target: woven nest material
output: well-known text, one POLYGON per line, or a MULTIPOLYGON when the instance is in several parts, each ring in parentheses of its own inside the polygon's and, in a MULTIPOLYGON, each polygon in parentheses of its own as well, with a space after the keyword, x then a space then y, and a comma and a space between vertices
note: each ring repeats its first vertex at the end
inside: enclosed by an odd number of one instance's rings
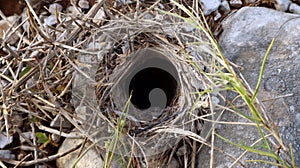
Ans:
MULTIPOLYGON (((78 54, 78 61, 85 65, 81 67, 83 73, 75 72, 75 80, 73 87, 73 100, 79 120, 82 124, 82 130, 86 130, 86 134, 90 136, 91 140, 97 143, 104 148, 107 142, 101 138, 110 136, 117 129, 121 117, 125 123, 122 129, 122 135, 119 140, 122 147, 116 153, 127 156, 143 157, 156 156, 178 149, 186 138, 177 130, 185 130, 199 135, 202 131, 204 122, 198 118, 203 115, 208 113, 209 101, 207 96, 200 97, 195 93, 206 89, 206 82, 200 71, 208 71, 210 59, 208 46, 200 43, 206 40, 201 32, 195 28, 188 30, 189 24, 178 18, 152 10, 136 15, 125 15, 115 20, 111 20, 99 29, 90 31, 92 35, 86 45, 91 52, 97 51, 98 55, 78 54), (172 88, 171 95, 164 108, 142 108, 134 103, 134 90, 127 89, 136 74, 148 68, 154 68, 163 70, 155 74, 158 78, 151 78, 168 85, 166 88, 172 88), (162 79, 158 76, 166 71, 174 80, 162 79), (127 101, 131 102, 126 106, 127 101), (131 146, 135 146, 133 151, 131 146)), ((151 75, 140 80, 141 85, 145 85, 144 80, 150 79, 151 75)), ((147 98, 150 92, 145 92, 147 98)))

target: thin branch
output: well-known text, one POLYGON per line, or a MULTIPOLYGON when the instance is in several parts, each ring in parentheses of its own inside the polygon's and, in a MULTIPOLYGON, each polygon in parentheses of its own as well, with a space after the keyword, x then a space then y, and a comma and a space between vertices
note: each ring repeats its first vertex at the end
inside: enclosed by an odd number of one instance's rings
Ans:
POLYGON ((57 154, 42 158, 30 161, 22 161, 24 162, 20 161, 12 160, 1 158, 0 160, 7 163, 15 165, 24 166, 30 166, 38 164, 52 161, 57 160, 57 159, 66 155, 78 149, 81 145, 82 144, 80 144, 64 152, 58 153, 57 154))

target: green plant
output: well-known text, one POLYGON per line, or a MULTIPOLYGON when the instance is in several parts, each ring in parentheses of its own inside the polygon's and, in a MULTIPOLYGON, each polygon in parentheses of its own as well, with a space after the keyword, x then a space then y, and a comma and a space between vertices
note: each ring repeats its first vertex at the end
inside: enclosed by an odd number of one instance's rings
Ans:
POLYGON ((118 156, 121 158, 117 159, 120 161, 120 165, 125 166, 126 164, 126 160, 123 156, 122 153, 122 149, 119 148, 123 148, 127 154, 126 150, 127 152, 126 146, 122 144, 122 136, 124 136, 124 127, 126 124, 126 118, 128 114, 128 110, 130 105, 130 101, 132 96, 132 94, 131 94, 128 99, 125 105, 124 109, 118 119, 117 122, 116 128, 113 129, 113 134, 112 132, 111 140, 107 141, 107 151, 105 156, 104 161, 103 167, 106 168, 106 167, 110 167, 115 155, 115 151, 117 150, 118 152, 118 156))

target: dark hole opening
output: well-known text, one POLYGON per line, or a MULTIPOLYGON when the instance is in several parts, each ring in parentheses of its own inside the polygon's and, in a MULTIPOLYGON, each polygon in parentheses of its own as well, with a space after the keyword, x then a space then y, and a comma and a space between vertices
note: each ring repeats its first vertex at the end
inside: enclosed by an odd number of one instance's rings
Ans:
POLYGON ((131 102, 135 107, 140 109, 142 110, 147 109, 151 107, 151 103, 149 99, 149 94, 153 89, 158 88, 162 90, 165 94, 167 99, 166 103, 166 107, 171 105, 171 104, 177 93, 177 82, 175 78, 169 73, 163 69, 151 67, 152 68, 146 68, 142 70, 135 74, 135 75, 130 82, 129 87, 129 94, 130 94, 132 90, 132 95, 131 102))

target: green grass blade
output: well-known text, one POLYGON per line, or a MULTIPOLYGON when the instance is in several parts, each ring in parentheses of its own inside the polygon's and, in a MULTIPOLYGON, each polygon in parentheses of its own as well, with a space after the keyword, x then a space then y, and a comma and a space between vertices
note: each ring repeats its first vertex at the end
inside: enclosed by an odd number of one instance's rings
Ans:
POLYGON ((265 64, 268 56, 275 40, 274 38, 273 38, 268 48, 263 60, 260 71, 259 77, 254 93, 252 97, 251 102, 255 102, 254 101, 258 93, 262 78, 265 67, 265 64))
POLYGON ((272 165, 280 167, 289 168, 286 166, 281 164, 275 163, 277 162, 272 162, 264 160, 248 160, 245 162, 252 162, 259 163, 257 162, 265 163, 269 165, 272 165))
POLYGON ((21 71, 19 75, 19 78, 21 78, 27 73, 31 70, 32 67, 28 65, 25 66, 27 67, 23 68, 25 69, 21 71))
POLYGON ((297 168, 295 161, 295 159, 293 149, 291 143, 290 145, 290 150, 292 162, 292 166, 293 168, 297 168))
POLYGON ((215 135, 218 136, 218 137, 226 142, 227 142, 235 146, 250 152, 259 154, 263 156, 266 156, 272 158, 276 160, 278 160, 282 162, 282 160, 274 153, 270 151, 270 152, 265 151, 256 149, 255 148, 244 145, 241 145, 233 142, 218 134, 215 135))
MULTIPOLYGON (((114 151, 117 149, 120 153, 121 151, 120 146, 118 146, 118 142, 120 141, 120 134, 122 134, 124 127, 126 124, 126 118, 128 114, 130 103, 131 98, 132 96, 132 92, 129 97, 121 114, 118 119, 116 128, 113 135, 112 136, 112 140, 113 141, 109 142, 109 150, 106 154, 104 161, 104 163, 103 167, 110 167, 111 164, 113 159, 114 153, 114 151)), ((124 146, 125 150, 127 150, 125 144, 124 146)), ((124 158, 121 158, 121 160, 124 160, 124 158)))

